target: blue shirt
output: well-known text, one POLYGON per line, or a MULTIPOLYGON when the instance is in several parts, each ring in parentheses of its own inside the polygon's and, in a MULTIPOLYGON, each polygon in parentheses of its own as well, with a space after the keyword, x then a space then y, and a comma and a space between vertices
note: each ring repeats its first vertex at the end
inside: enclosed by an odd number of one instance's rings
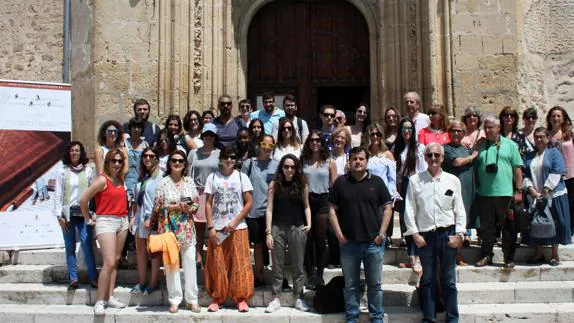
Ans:
POLYGON ((283 110, 276 108, 274 112, 270 115, 266 110, 259 110, 251 113, 250 116, 251 120, 256 119, 256 118, 260 119, 263 123, 265 134, 272 135, 273 133, 273 122, 279 122, 279 118, 285 117, 285 113, 283 110))
POLYGON ((240 123, 235 119, 230 119, 229 123, 225 124, 221 121, 219 117, 217 117, 212 122, 216 127, 220 145, 224 147, 230 147, 234 145, 236 140, 237 133, 240 128, 240 123))

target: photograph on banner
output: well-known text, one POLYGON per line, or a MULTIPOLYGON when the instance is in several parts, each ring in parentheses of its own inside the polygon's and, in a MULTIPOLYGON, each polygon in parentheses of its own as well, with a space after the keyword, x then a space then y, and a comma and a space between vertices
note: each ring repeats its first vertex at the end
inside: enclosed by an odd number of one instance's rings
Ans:
POLYGON ((0 249, 4 250, 46 247, 63 244, 60 230, 52 232, 54 228, 60 229, 53 215, 54 190, 56 170, 60 168, 65 146, 71 141, 71 84, 0 80, 0 143, 0 210, 0 224, 9 234, 0 235, 0 249), (31 238, 31 233, 35 233, 35 238, 31 238))

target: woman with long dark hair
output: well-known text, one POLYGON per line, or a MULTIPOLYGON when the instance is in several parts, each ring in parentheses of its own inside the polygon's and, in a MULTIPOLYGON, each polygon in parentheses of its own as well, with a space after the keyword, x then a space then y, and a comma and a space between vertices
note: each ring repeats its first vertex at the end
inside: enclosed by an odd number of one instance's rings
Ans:
POLYGON ((176 142, 176 146, 178 150, 181 150, 187 153, 187 143, 186 145, 183 129, 183 124, 181 119, 179 115, 172 114, 167 117, 165 123, 164 129, 167 129, 176 142))
POLYGON ((319 285, 324 285, 323 274, 326 261, 326 236, 327 232, 329 208, 328 203, 328 193, 330 188, 337 176, 337 169, 335 161, 331 159, 328 149, 328 144, 323 141, 322 132, 313 129, 308 137, 304 146, 302 156, 303 171, 307 179, 309 187, 309 199, 312 217, 312 229, 307 240, 305 255, 308 279, 307 288, 313 290, 319 285))
POLYGON ((234 146, 236 154, 237 154, 238 158, 236 166, 237 169, 241 169, 242 163, 248 159, 256 156, 255 146, 253 144, 252 146, 249 130, 248 128, 242 127, 237 132, 236 141, 234 146))
POLYGON ((302 170, 301 164, 296 156, 287 153, 280 161, 274 179, 269 186, 267 198, 266 221, 266 239, 267 247, 272 251, 273 275, 273 292, 274 298, 268 305, 265 311, 269 313, 277 310, 281 307, 280 299, 284 274, 284 267, 287 248, 291 257, 291 262, 293 285, 293 294, 296 299, 295 308, 302 311, 309 311, 309 307, 303 302, 304 252, 308 233, 311 228, 311 212, 308 197, 308 188, 306 178, 302 170))
MULTIPOLYGON (((120 149, 127 157, 127 152, 123 144, 123 129, 117 120, 108 120, 103 123, 98 132, 97 140, 98 144, 94 150, 94 160, 96 168, 96 176, 98 176, 104 171, 104 159, 108 152, 113 149, 120 149)), ((122 171, 122 176, 128 172, 129 165, 126 163, 122 171)))
POLYGON ((159 155, 159 168, 163 175, 166 172, 168 159, 171 154, 177 150, 177 146, 176 142, 174 138, 171 134, 168 129, 164 128, 159 132, 158 139, 154 145, 154 147, 157 151, 159 155))
POLYGON ((286 155, 289 154, 295 155, 298 159, 301 154, 301 144, 299 139, 295 133, 295 129, 293 124, 288 118, 283 118, 279 123, 278 131, 277 136, 277 144, 272 158, 278 162, 286 155))
MULTIPOLYGON (((424 158, 424 154, 425 146, 417 142, 415 135, 415 125, 407 118, 403 118, 399 123, 399 135, 396 141, 393 154, 397 164, 397 189, 402 199, 405 200, 409 180, 409 176, 427 169, 427 164, 424 158)), ((409 262, 405 263, 400 263, 401 267, 410 267, 418 276, 422 275, 422 268, 419 257, 415 253, 415 245, 411 235, 406 237, 407 254, 409 258, 409 262)), ((399 203, 398 211, 400 218, 401 232, 405 232, 406 228, 404 221, 404 213, 405 207, 404 203, 399 203)))
POLYGON ((365 103, 360 103, 357 107, 355 111, 354 124, 350 126, 346 126, 351 135, 351 148, 359 146, 362 144, 362 140, 367 127, 370 123, 370 110, 365 103))
POLYGON ((63 167, 58 170, 56 177, 54 208, 54 214, 58 219, 64 238, 66 254, 66 259, 69 276, 69 281, 68 290, 73 290, 77 288, 79 283, 77 271, 76 252, 76 230, 78 231, 80 243, 83 252, 91 286, 97 288, 97 275, 92 246, 93 234, 92 227, 87 224, 80 210, 80 198, 92 182, 94 175, 92 169, 86 166, 89 160, 86 155, 85 149, 82 143, 78 141, 73 141, 66 146, 63 158, 63 167))
POLYGON ((201 137, 201 132, 203 125, 203 121, 198 111, 194 110, 190 110, 185 114, 183 121, 183 126, 186 132, 184 139, 186 144, 186 151, 188 152, 194 149, 196 149, 202 146, 203 142, 200 137, 201 137))
POLYGON ((127 191, 131 202, 134 196, 134 187, 137 182, 140 171, 140 165, 141 155, 144 149, 148 147, 147 142, 142 139, 143 130, 146 122, 142 119, 137 118, 133 118, 128 121, 129 137, 124 140, 124 146, 126 147, 128 158, 128 171, 125 177, 127 191))
POLYGON ((130 231, 135 236, 136 256, 138 276, 138 283, 130 292, 134 294, 150 294, 158 289, 159 277, 160 258, 156 257, 151 259, 151 276, 148 285, 146 279, 148 266, 147 241, 151 231, 151 217, 154 205, 157 185, 162 177, 159 167, 158 153, 153 149, 148 147, 143 150, 139 168, 139 181, 136 185, 134 191, 134 202, 132 205, 132 217, 130 223, 130 231))
POLYGON ((105 314, 105 306, 116 308, 124 308, 126 305, 113 298, 113 291, 115 287, 117 272, 117 266, 121 257, 121 253, 126 239, 128 227, 128 204, 124 181, 123 167, 127 162, 125 153, 121 150, 116 148, 109 151, 105 156, 102 174, 89 186, 80 199, 80 206, 83 217, 88 225, 95 225, 95 230, 102 257, 103 264, 98 279, 97 301, 94 306, 94 315, 101 315, 105 314), (96 221, 92 219, 88 209, 88 202, 95 196, 96 203, 96 221))
POLYGON ((259 119, 252 119, 249 125, 250 135, 251 133, 251 139, 253 144, 256 145, 260 142, 265 134, 263 126, 264 128, 263 122, 259 119))
POLYGON ((394 146, 399 133, 398 132, 398 125, 401 118, 400 112, 394 107, 388 107, 384 113, 384 127, 383 131, 385 144, 389 150, 393 151, 394 146))

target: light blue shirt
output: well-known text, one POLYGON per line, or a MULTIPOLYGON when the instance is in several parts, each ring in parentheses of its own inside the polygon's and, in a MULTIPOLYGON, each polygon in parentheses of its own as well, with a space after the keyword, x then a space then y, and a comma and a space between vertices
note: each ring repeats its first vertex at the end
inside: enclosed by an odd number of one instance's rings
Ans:
POLYGON ((253 112, 250 115, 251 120, 256 119, 256 118, 260 119, 263 123, 265 134, 272 135, 273 133, 273 123, 277 122, 278 123, 280 118, 285 117, 285 113, 283 110, 276 108, 275 111, 271 115, 264 109, 253 112))

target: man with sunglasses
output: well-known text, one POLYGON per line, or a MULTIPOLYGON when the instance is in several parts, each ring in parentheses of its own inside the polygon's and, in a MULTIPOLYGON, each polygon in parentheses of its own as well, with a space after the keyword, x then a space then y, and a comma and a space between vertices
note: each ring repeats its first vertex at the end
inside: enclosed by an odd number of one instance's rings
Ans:
POLYGON ((476 264, 477 268, 492 264, 493 248, 496 241, 497 233, 502 229, 502 248, 504 256, 504 268, 509 269, 514 268, 514 255, 516 248, 516 232, 513 213, 507 213, 513 198, 516 205, 522 201, 523 183, 522 168, 523 162, 517 146, 513 141, 500 135, 501 127, 499 118, 491 115, 484 118, 484 129, 486 136, 486 140, 479 140, 474 149, 479 152, 474 165, 478 181, 476 191, 477 195, 475 202, 478 207, 478 212, 480 219, 480 230, 482 258, 476 264))
POLYGON ((231 96, 227 95, 223 95, 219 97, 218 102, 219 116, 213 120, 212 124, 213 123, 216 127, 219 140, 219 148, 232 147, 235 143, 238 130, 242 127, 241 122, 237 120, 232 117, 232 101, 231 96))
POLYGON ((428 166, 427 170, 413 175, 409 179, 405 205, 405 223, 407 230, 404 235, 411 235, 417 247, 416 252, 420 258, 423 270, 423 275, 421 279, 423 322, 436 322, 436 304, 438 300, 437 271, 437 264, 440 269, 440 281, 444 283, 441 287, 445 304, 446 322, 457 322, 459 317, 457 299, 456 276, 456 256, 457 250, 462 244, 466 227, 466 214, 461 193, 461 183, 456 176, 442 171, 441 165, 444 159, 444 148, 439 144, 434 142, 426 146, 424 156, 428 166))
MULTIPOLYGON (((285 113, 285 117, 289 120, 294 127, 294 132, 301 142, 303 145, 309 134, 309 130, 307 122, 301 118, 296 115, 298 109, 294 95, 289 94, 284 97, 283 102, 283 108, 285 113)), ((279 124, 281 122, 282 118, 273 123, 272 134, 276 142, 277 141, 279 124)))
POLYGON ((414 124, 415 128, 415 132, 414 134, 415 138, 418 138, 418 134, 420 130, 426 128, 430 126, 430 117, 426 114, 419 111, 421 100, 420 95, 415 92, 409 92, 404 95, 403 99, 407 114, 407 116, 412 123, 414 124))
POLYGON ((283 110, 276 108, 274 94, 270 92, 266 92, 268 93, 263 94, 262 100, 264 109, 255 111, 251 113, 251 119, 259 119, 263 122, 264 130, 265 134, 272 135, 273 131, 273 124, 280 121, 278 120, 286 116, 283 110))

